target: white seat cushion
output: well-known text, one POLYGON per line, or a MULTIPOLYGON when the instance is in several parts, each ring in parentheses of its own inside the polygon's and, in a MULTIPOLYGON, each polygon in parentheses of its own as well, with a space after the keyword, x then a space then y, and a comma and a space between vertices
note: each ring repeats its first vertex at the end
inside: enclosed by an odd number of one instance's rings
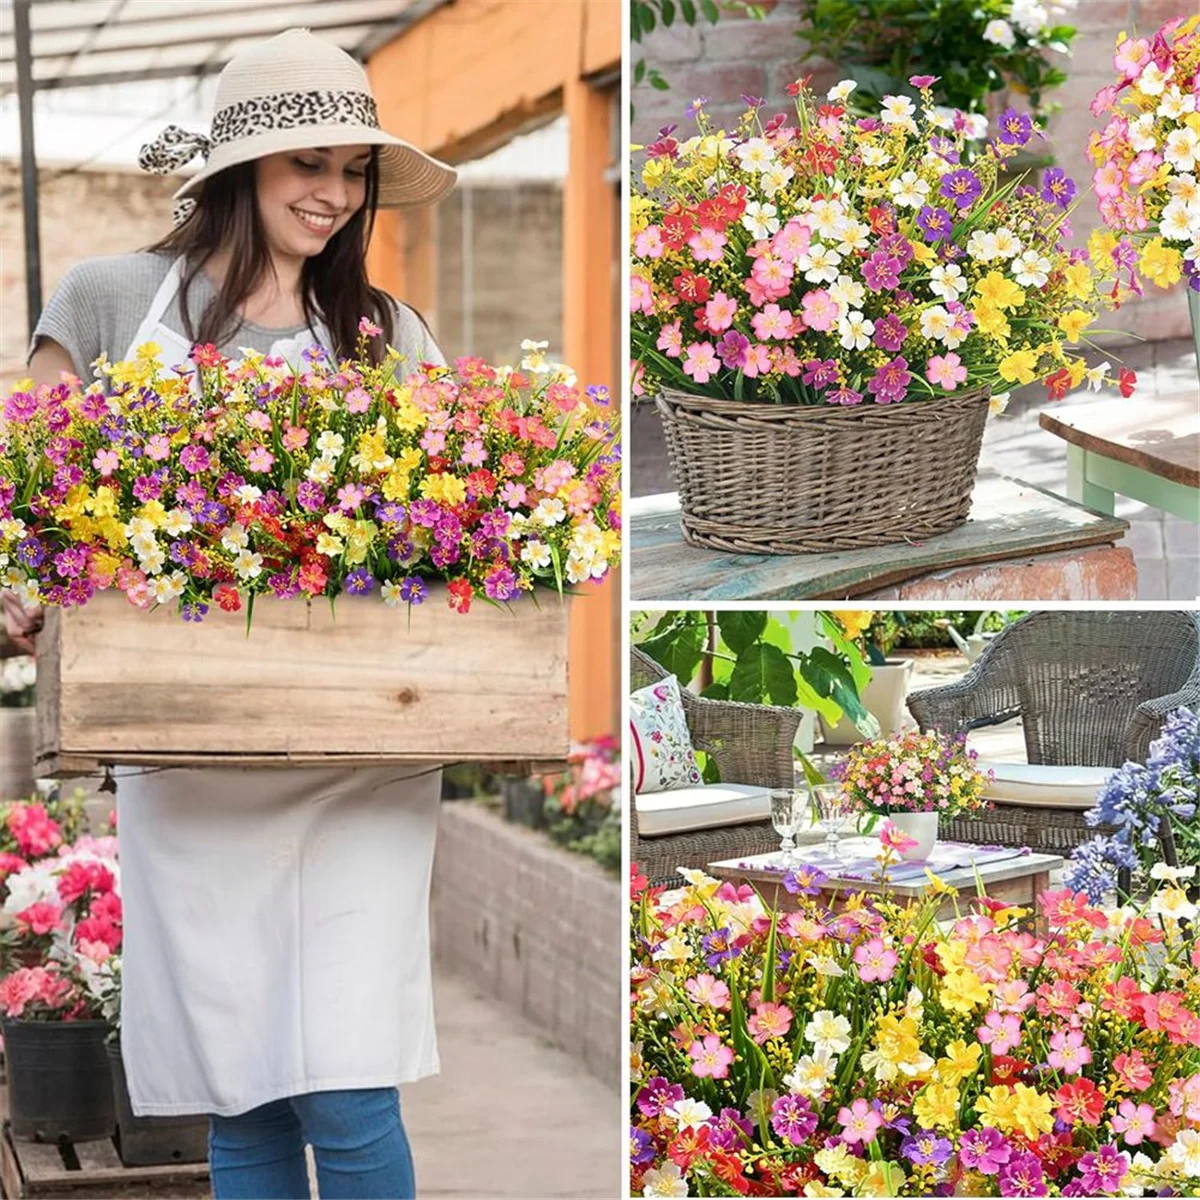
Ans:
POLYGON ((679 788, 636 796, 639 836, 654 837, 770 819, 770 791, 759 786, 721 783, 679 788))
POLYGON ((985 790, 985 796, 998 804, 1010 803, 1031 806, 1085 810, 1095 807, 1097 793, 1112 773, 1112 768, 1060 765, 1038 765, 1023 763, 988 761, 981 758, 977 764, 981 771, 993 771, 994 779, 985 790))

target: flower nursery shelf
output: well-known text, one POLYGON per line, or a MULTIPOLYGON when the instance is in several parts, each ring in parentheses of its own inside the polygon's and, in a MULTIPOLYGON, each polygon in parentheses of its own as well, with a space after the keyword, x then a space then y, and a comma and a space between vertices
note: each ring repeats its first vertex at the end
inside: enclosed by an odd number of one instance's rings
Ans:
POLYGON ((478 605, 467 615, 450 610, 443 587, 435 586, 424 604, 408 610, 388 607, 376 597, 341 597, 332 611, 326 601, 259 600, 248 632, 245 615, 212 610, 201 624, 184 622, 173 609, 139 610, 117 593, 101 593, 83 608, 47 610, 46 627, 39 640, 37 766, 42 775, 88 772, 110 764, 201 765, 371 764, 466 761, 528 765, 561 761, 567 754, 567 604, 552 593, 505 607, 478 605))

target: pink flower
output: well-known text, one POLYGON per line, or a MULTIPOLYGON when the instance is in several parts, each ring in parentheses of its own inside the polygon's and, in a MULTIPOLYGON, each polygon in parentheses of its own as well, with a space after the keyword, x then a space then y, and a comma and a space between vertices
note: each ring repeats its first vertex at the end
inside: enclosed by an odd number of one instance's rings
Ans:
POLYGON ((691 1068, 693 1074, 699 1078, 707 1077, 722 1079, 727 1077, 728 1069, 734 1058, 734 1049, 722 1044, 718 1036, 708 1033, 702 1041, 694 1041, 689 1048, 689 1053, 694 1061, 691 1068))
POLYGON ((170 456, 170 442, 165 434, 154 434, 148 439, 145 449, 146 455, 154 461, 162 461, 170 456))
POLYGON ((681 323, 678 319, 673 322, 664 325, 661 329, 655 347, 670 357, 678 358, 682 350, 682 338, 681 323))
POLYGON ((370 394, 360 387, 356 387, 345 393, 345 402, 347 410, 352 413, 365 413, 370 406, 370 394))
POLYGON ((1009 1013, 1002 1014, 995 1011, 989 1011, 985 1016, 983 1025, 977 1027, 977 1035, 980 1042, 991 1047, 994 1054, 1006 1054, 1021 1042, 1021 1020, 1019 1016, 1009 1013))
POLYGON ((719 370, 720 361, 713 344, 708 341, 688 346, 683 367, 684 373, 692 377, 696 383, 704 384, 719 370))
POLYGON ((269 471, 274 462, 274 457, 263 445, 253 445, 247 455, 247 463, 251 471, 260 472, 265 472, 269 471))
POLYGON ((719 333, 731 327, 737 311, 737 302, 719 290, 705 305, 704 312, 704 320, 707 327, 712 333, 719 333))
POLYGON ((0 980, 0 1007, 8 1017, 19 1018, 23 1016, 26 1006, 36 998, 40 990, 40 978, 37 973, 41 968, 21 968, 0 980))
POLYGON ((374 337, 380 335, 381 331, 380 327, 372 323, 368 318, 364 316, 360 320, 358 327, 359 332, 369 337, 374 337))
POLYGON ((961 365, 961 358, 954 351, 943 355, 935 355, 930 358, 927 365, 927 379, 932 383, 942 387, 948 391, 952 391, 967 379, 967 369, 961 365))
POLYGON ((910 85, 920 90, 931 87, 941 77, 929 75, 915 75, 909 78, 910 85))
POLYGON ((656 259, 662 257, 664 250, 661 227, 657 225, 651 225, 638 233, 635 239, 635 252, 638 257, 656 259))
POLYGON ((858 947, 854 953, 854 960, 859 967, 859 976, 863 982, 885 982, 892 978, 900 957, 879 938, 874 939, 858 947))
POLYGON ((1139 1145, 1146 1137, 1152 1137, 1156 1131, 1155 1110, 1153 1106, 1147 1103, 1135 1104, 1131 1099, 1125 1099, 1120 1104, 1118 1113, 1110 1119, 1113 1131, 1123 1135, 1123 1140, 1129 1145, 1139 1145))
POLYGON ((653 291, 650 281, 642 276, 636 274, 631 277, 630 284, 630 311, 636 313, 652 314, 654 310, 653 291))
POLYGON ((1081 1073, 1083 1067, 1092 1061, 1091 1051, 1084 1043, 1084 1034, 1082 1030, 1060 1030, 1051 1036, 1050 1041, 1051 1051, 1046 1058, 1050 1065, 1069 1074, 1081 1073))
POLYGON ((1143 1091, 1151 1086, 1153 1079, 1153 1072, 1140 1051, 1135 1049, 1127 1053, 1117 1055, 1113 1062, 1113 1067, 1119 1079, 1132 1091, 1143 1091))
POLYGON ((29 906, 15 915, 15 922, 19 931, 37 936, 47 935, 62 927, 63 909, 61 905, 47 901, 40 901, 29 906))
POLYGON ((794 318, 789 311, 781 309, 778 304, 769 303, 751 319, 756 336, 762 340, 774 339, 783 340, 792 334, 794 318))
POLYGON ((874 1110, 866 1099, 858 1098, 848 1107, 840 1107, 838 1114, 838 1121, 843 1127, 842 1139, 849 1145, 860 1141, 864 1147, 872 1142, 883 1123, 882 1115, 874 1110))
POLYGON ((880 840, 882 845, 899 853, 903 853, 918 846, 918 841, 905 833, 889 820, 885 819, 880 828, 880 840))
POLYGON ((310 434, 307 428, 300 426, 288 425, 282 436, 282 445, 289 451, 295 451, 301 449, 307 444, 310 434))
POLYGON ((695 1004, 702 1006, 706 1005, 718 1010, 722 1010, 728 1007, 731 1001, 731 994, 727 985, 709 973, 704 973, 686 981, 685 988, 695 1004))
POLYGON ((747 1021, 747 1026, 755 1042, 761 1045, 770 1038, 786 1036, 790 1028, 793 1014, 787 1006, 764 1001, 757 1006, 753 1016, 747 1021))
POLYGON ((719 262, 723 256, 723 249, 727 241, 726 235, 707 227, 703 227, 688 239, 688 246, 692 249, 693 258, 698 262, 710 261, 719 262))
POLYGON ((1113 106, 1119 90, 1112 85, 1101 88, 1095 95, 1089 106, 1090 113, 1096 117, 1100 117, 1113 106))
POLYGON ((108 478, 116 471, 119 465, 119 456, 116 450, 109 448, 102 448, 93 457, 92 464, 102 477, 108 478))
POLYGON ((811 329, 822 332, 826 332, 833 328, 840 314, 839 305, 825 289, 815 289, 808 292, 802 297, 803 321, 804 325, 811 329))
POLYGON ((1150 44, 1147 39, 1132 39, 1126 38, 1117 45, 1113 58, 1113 68, 1126 79, 1133 80, 1138 78, 1151 59, 1150 44))
POLYGON ((764 343, 754 343, 745 350, 745 359, 742 365, 743 372, 747 378, 754 378, 769 372, 771 368, 770 350, 764 343))
POLYGON ((811 234, 808 226, 793 218, 776 233, 771 243, 772 253, 784 262, 791 264, 809 249, 811 234))

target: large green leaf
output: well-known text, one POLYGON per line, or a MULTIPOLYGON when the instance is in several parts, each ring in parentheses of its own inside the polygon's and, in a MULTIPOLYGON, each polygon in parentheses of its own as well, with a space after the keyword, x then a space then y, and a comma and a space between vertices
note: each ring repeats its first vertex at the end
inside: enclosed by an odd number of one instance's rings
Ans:
POLYGON ((803 676, 820 695, 831 698, 848 718, 863 732, 870 733, 872 725, 878 732, 878 723, 867 711, 858 695, 852 675, 842 659, 824 647, 819 646, 812 649, 800 669, 803 676))
POLYGON ((729 649, 739 655, 760 638, 766 628, 768 620, 766 613, 761 611, 722 611, 717 614, 717 623, 722 638, 729 649))
POLYGON ((767 703, 789 707, 796 703, 797 695, 795 672, 791 662, 777 647, 763 643, 755 643, 740 655, 729 680, 730 699, 751 703, 767 703))
POLYGON ((658 630, 640 644, 640 648, 668 672, 675 675, 683 685, 688 684, 695 674, 704 653, 706 631, 704 626, 690 619, 691 614, 675 614, 679 618, 665 629, 658 630))

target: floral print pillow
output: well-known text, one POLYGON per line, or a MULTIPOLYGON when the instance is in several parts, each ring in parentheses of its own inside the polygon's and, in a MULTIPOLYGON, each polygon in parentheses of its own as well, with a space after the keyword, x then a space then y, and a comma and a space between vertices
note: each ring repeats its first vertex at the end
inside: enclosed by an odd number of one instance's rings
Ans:
POLYGON ((631 694, 630 701, 631 738, 634 751, 635 793, 646 794, 702 784, 691 742, 678 681, 674 675, 631 694))

